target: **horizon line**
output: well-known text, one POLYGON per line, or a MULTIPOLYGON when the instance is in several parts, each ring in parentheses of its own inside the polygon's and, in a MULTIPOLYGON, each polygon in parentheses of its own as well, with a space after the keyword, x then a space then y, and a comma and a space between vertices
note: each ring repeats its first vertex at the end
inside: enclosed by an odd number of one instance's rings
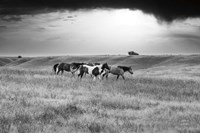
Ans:
POLYGON ((136 55, 120 54, 71 54, 63 55, 65 54, 61 55, 22 55, 24 54, 15 56, 13 55, 0 55, 1 58, 9 57, 14 58, 19 58, 20 55, 22 58, 25 57, 31 57, 29 58, 34 57, 58 57, 73 56, 137 56, 135 57, 140 56, 179 56, 183 55, 184 56, 189 55, 187 56, 196 55, 200 55, 200 53, 180 53, 174 54, 175 53, 171 54, 142 54, 136 55))

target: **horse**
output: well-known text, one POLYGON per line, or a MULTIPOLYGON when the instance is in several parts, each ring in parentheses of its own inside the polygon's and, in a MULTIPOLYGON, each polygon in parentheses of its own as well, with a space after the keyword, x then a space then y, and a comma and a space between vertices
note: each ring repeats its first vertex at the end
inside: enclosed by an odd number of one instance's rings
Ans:
POLYGON ((101 79, 100 75, 102 74, 105 69, 111 70, 110 69, 110 68, 107 63, 103 63, 105 64, 94 65, 96 66, 91 66, 86 64, 82 65, 79 69, 79 72, 78 77, 82 78, 84 74, 88 74, 94 77, 94 81, 97 77, 100 79, 101 79))
POLYGON ((74 77, 75 72, 78 70, 77 66, 76 65, 72 63, 73 64, 64 63, 60 63, 57 67, 56 72, 57 76, 61 70, 61 74, 63 74, 64 71, 71 72, 73 77, 74 77))
POLYGON ((114 75, 117 75, 117 77, 116 79, 117 81, 120 75, 125 81, 124 73, 126 72, 130 72, 128 73, 133 74, 132 67, 130 66, 131 67, 123 66, 119 66, 115 67, 110 67, 110 70, 106 71, 102 76, 102 77, 106 76, 106 80, 108 78, 108 74, 110 73, 114 75))
POLYGON ((56 75, 57 66, 58 68, 59 63, 58 63, 54 65, 53 67, 53 71, 56 75))
MULTIPOLYGON (((94 63, 85 63, 86 65, 91 66, 96 66, 101 64, 96 62, 94 63)), ((85 77, 87 73, 84 73, 85 77)), ((92 75, 91 76, 92 78, 92 75)))

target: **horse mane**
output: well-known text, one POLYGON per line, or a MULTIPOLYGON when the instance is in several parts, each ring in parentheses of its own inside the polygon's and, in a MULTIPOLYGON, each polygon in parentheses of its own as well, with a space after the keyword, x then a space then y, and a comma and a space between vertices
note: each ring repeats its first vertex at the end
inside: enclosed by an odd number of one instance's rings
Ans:
POLYGON ((126 66, 116 66, 119 68, 123 69, 124 72, 129 71, 130 68, 126 66))

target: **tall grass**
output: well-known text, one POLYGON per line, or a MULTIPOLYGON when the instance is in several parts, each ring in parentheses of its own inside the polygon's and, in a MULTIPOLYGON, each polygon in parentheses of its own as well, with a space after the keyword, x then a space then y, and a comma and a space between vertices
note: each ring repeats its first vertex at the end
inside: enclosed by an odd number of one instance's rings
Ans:
POLYGON ((155 78, 155 77, 143 75, 144 76, 127 76, 126 81, 120 80, 116 81, 115 77, 111 76, 106 80, 98 81, 93 81, 90 76, 86 76, 81 80, 77 78, 71 78, 71 73, 64 73, 64 75, 54 75, 51 71, 51 69, 44 69, 40 70, 36 69, 27 69, 5 68, 0 68, 0 133, 63 133, 67 132, 86 133, 90 132, 93 133, 121 133, 123 132, 134 133, 142 132, 146 133, 150 132, 154 133, 159 132, 186 132, 200 132, 200 114, 199 93, 200 84, 198 81, 190 79, 155 78))

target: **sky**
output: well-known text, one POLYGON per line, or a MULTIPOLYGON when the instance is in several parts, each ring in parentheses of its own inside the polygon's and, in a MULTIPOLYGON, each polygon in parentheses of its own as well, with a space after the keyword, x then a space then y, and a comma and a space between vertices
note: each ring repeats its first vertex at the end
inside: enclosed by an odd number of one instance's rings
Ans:
MULTIPOLYGON (((90 8, 90 5, 84 4, 84 9, 80 3, 80 8, 73 6, 64 8, 59 6, 50 11, 49 9, 43 7, 36 11, 29 9, 24 11, 2 10, 5 8, 0 8, 3 13, 0 13, 0 56, 16 56, 20 55, 25 56, 46 56, 69 55, 110 55, 127 54, 128 51, 134 51, 140 54, 148 55, 183 54, 200 54, 200 18, 198 12, 193 5, 194 11, 190 7, 182 6, 189 11, 180 13, 183 10, 176 11, 174 8, 174 13, 167 13, 159 8, 154 10, 149 10, 154 8, 144 6, 140 6, 144 8, 133 9, 125 4, 119 8, 116 4, 103 8, 94 8, 90 8), (72 7, 77 9, 70 10, 72 7)), ((11 10, 17 8, 12 6, 11 10)))

